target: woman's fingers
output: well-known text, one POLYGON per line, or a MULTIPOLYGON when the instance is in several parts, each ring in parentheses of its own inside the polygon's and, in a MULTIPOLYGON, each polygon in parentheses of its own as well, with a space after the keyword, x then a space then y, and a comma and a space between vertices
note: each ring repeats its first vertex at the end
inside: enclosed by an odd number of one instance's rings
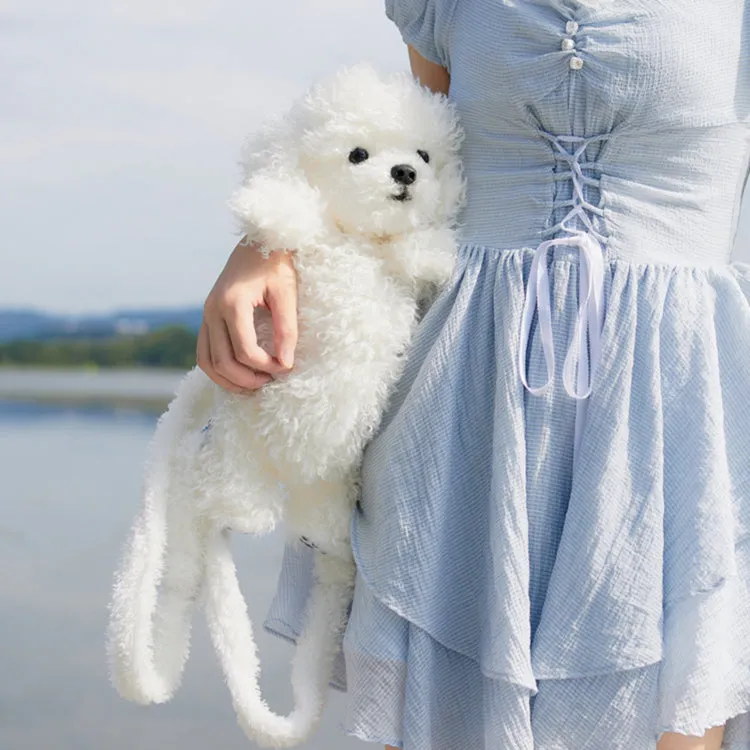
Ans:
POLYGON ((274 335, 274 345, 278 360, 286 368, 292 368, 294 360, 294 353, 297 343, 298 334, 297 315, 297 296, 296 285, 290 280, 281 280, 275 284, 267 288, 265 298, 272 316, 274 335))
POLYGON ((210 358, 213 369, 219 376, 242 389, 249 390, 255 390, 266 383, 272 378, 269 374, 255 371, 249 367, 241 364, 236 360, 232 346, 231 340, 226 323, 221 319, 214 323, 208 322, 208 333, 210 345, 210 358))
POLYGON ((197 348, 197 365, 204 371, 208 377, 218 385, 231 392, 239 394, 244 391, 241 387, 232 383, 217 373, 214 368, 211 359, 211 353, 208 326, 203 322, 198 333, 197 348))
POLYGON ((281 372, 285 369, 278 364, 270 354, 258 344, 253 311, 252 306, 244 305, 245 306, 231 308, 227 312, 225 319, 235 360, 241 365, 248 367, 254 371, 259 371, 270 375, 281 372))

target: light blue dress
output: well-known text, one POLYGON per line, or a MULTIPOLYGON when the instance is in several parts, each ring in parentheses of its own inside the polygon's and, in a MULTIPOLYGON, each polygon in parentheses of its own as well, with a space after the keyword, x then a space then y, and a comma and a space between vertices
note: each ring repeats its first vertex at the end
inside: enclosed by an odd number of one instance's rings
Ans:
MULTIPOLYGON (((652 750, 664 730, 697 735, 726 721, 725 748, 750 750, 750 266, 730 261, 750 156, 750 3, 743 0, 387 0, 386 9, 407 42, 451 72, 451 91, 467 134, 463 150, 469 188, 456 271, 419 326, 404 375, 364 456, 362 497, 351 526, 359 577, 335 682, 348 691, 345 731, 364 739, 414 750, 652 750)), ((267 628, 295 639, 310 585, 310 549, 290 542, 267 628)))

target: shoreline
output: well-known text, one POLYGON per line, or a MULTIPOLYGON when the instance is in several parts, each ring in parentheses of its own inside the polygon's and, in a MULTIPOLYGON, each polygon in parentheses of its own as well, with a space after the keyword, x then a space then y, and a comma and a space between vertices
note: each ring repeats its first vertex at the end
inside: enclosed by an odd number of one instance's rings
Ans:
POLYGON ((0 372, 0 401, 35 403, 64 406, 106 406, 138 408, 151 411, 163 410, 172 398, 180 381, 185 374, 183 370, 145 369, 39 368, 1 367, 0 372))

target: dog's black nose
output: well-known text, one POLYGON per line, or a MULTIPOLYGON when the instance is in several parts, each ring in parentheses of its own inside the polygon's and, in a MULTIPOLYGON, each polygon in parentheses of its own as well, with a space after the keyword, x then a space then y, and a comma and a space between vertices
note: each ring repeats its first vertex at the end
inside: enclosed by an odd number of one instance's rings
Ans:
POLYGON ((409 185, 415 182, 417 174, 415 169, 411 165, 405 164, 400 164, 392 167, 391 172, 391 176, 395 182, 404 185, 409 185))

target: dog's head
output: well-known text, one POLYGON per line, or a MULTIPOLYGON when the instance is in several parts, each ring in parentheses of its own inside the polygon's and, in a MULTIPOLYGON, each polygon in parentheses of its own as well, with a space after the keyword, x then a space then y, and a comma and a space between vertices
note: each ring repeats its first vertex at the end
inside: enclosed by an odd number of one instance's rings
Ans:
POLYGON ((453 222, 464 200, 464 182, 458 154, 462 136, 454 107, 444 98, 417 84, 407 73, 382 78, 370 66, 360 65, 343 70, 330 81, 313 87, 285 117, 266 127, 259 141, 250 144, 245 155, 246 182, 233 200, 233 208, 243 223, 243 231, 259 229, 267 244, 294 248, 320 237, 326 230, 373 237, 400 235, 424 227, 453 222))

